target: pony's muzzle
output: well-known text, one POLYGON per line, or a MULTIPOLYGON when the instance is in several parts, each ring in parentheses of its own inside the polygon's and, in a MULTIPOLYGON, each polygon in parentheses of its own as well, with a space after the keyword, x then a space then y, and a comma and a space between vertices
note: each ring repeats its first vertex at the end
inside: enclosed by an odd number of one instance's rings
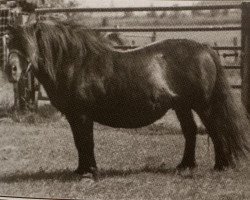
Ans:
POLYGON ((14 83, 18 82, 18 78, 17 75, 18 77, 17 73, 18 74, 17 70, 18 72, 17 66, 13 65, 9 65, 9 63, 6 67, 5 73, 6 73, 8 80, 10 83, 14 83))

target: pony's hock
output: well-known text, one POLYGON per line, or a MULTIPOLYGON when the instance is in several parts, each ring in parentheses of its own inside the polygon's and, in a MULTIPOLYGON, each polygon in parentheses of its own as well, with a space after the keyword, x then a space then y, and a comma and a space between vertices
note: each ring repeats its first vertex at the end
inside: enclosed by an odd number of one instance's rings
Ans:
MULTIPOLYGON (((185 138, 185 148, 183 158, 178 168, 183 169, 196 167, 195 154, 197 127, 193 118, 192 110, 196 111, 207 129, 209 135, 213 141, 215 153, 215 169, 220 170, 234 165, 236 160, 246 153, 248 148, 244 133, 248 132, 248 122, 244 111, 238 108, 231 93, 217 53, 208 46, 190 40, 178 39, 160 41, 144 47, 128 51, 117 51, 102 37, 96 36, 93 32, 74 23, 70 22, 45 21, 21 27, 10 27, 10 33, 9 50, 21 52, 10 57, 7 72, 8 76, 14 78, 14 72, 10 69, 14 64, 21 73, 27 70, 26 65, 20 65, 29 57, 31 69, 39 81, 44 87, 53 105, 66 116, 72 131, 79 158, 79 164, 76 172, 83 174, 90 173, 96 174, 96 162, 94 152, 93 123, 96 122, 113 127, 136 128, 148 125, 159 119, 171 108, 175 110, 185 138)), ((15 76, 17 82, 20 76, 15 76)))

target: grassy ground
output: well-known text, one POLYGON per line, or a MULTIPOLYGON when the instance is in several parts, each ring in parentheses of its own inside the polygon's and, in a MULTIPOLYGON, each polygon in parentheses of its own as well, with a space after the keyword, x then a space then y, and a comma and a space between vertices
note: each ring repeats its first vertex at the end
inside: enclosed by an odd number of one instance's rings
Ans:
MULTIPOLYGON (((100 170, 100 180, 96 182, 91 179, 72 174, 77 165, 77 155, 70 129, 64 117, 48 105, 41 106, 36 114, 27 113, 22 115, 5 108, 11 107, 11 85, 5 84, 6 90, 2 91, 0 101, 2 117, 0 119, 0 195, 11 195, 37 197, 96 199, 208 199, 214 200, 219 199, 250 199, 250 174, 250 161, 243 161, 236 170, 230 170, 220 173, 212 171, 213 163, 213 145, 207 139, 207 135, 199 135, 196 155, 199 168, 193 172, 187 171, 180 174, 175 173, 175 167, 181 159, 184 142, 179 125, 173 112, 171 112, 155 124, 146 128, 133 130, 114 129, 96 124, 94 128, 95 138, 97 163, 100 170)), ((200 132, 204 133, 201 125, 200 132)))
POLYGON ((212 171, 213 163, 213 155, 212 144, 209 144, 205 135, 198 135, 197 156, 199 168, 192 173, 188 172, 181 174, 176 174, 174 168, 180 161, 183 149, 183 139, 177 121, 172 123, 168 129, 155 125, 143 129, 133 130, 113 129, 96 124, 95 129, 96 153, 97 160, 100 171, 100 178, 98 182, 72 174, 77 164, 77 156, 70 130, 64 118, 55 113, 51 120, 40 123, 14 122, 10 120, 1 123, 0 130, 0 195, 13 195, 35 197, 58 197, 94 199, 246 199, 250 198, 249 188, 250 178, 249 161, 242 162, 238 169, 219 173, 212 171), (174 123, 178 126, 173 127, 174 123))

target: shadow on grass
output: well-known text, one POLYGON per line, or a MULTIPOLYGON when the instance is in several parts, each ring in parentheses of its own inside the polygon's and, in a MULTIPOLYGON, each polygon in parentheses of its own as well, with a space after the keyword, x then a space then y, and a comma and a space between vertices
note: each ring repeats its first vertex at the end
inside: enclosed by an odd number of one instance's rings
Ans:
POLYGON ((147 166, 142 168, 136 169, 128 169, 124 170, 110 169, 105 170, 103 169, 99 170, 98 174, 99 178, 114 177, 125 177, 127 176, 140 174, 145 173, 163 174, 176 174, 176 168, 164 168, 160 166, 158 167, 147 167, 147 166))
MULTIPOLYGON (((174 126, 168 126, 165 124, 152 124, 148 126, 143 129, 147 129, 149 131, 142 131, 138 134, 143 135, 154 135, 152 136, 161 135, 182 135, 182 131, 181 129, 174 126)), ((206 130, 202 127, 203 128, 199 127, 198 126, 198 130, 197 134, 199 135, 203 135, 207 134, 206 130)))
POLYGON ((58 180, 62 182, 71 181, 69 180, 73 181, 80 180, 81 177, 78 175, 69 170, 60 170, 58 171, 48 172, 44 171, 32 172, 25 173, 17 172, 19 173, 8 174, 1 176, 0 177, 0 182, 5 183, 11 183, 28 181, 32 181, 51 180, 58 180))
MULTIPOLYGON (((72 171, 68 169, 63 170, 50 172, 43 171, 26 173, 9 174, 2 176, 0 176, 0 182, 5 183, 12 183, 30 181, 53 180, 57 180, 61 182, 79 181, 85 178, 88 179, 93 178, 89 176, 84 176, 76 174, 72 171)), ((104 178, 115 177, 123 177, 145 173, 163 174, 167 174, 172 175, 176 174, 176 169, 174 168, 167 168, 165 169, 161 167, 150 168, 148 167, 142 167, 144 168, 136 169, 119 170, 113 169, 100 169, 98 172, 98 178, 99 180, 104 178)))
POLYGON ((44 104, 46 105, 39 106, 39 108, 38 109, 34 111, 30 110, 23 111, 15 109, 15 107, 11 106, 1 106, 0 104, 0 120, 3 118, 8 118, 17 123, 35 124, 46 123, 57 121, 60 119, 61 119, 62 115, 50 104, 44 104))

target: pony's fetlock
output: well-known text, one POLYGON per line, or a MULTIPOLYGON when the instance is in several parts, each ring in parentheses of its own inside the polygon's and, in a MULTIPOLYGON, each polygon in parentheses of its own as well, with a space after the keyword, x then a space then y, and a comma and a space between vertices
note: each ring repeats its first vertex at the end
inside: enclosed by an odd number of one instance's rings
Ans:
POLYGON ((236 165, 234 161, 233 162, 233 158, 229 158, 231 159, 224 159, 216 161, 215 165, 214 166, 214 170, 217 171, 224 171, 228 169, 232 169, 236 167, 236 165))
POLYGON ((225 171, 230 168, 229 166, 225 166, 220 164, 215 164, 214 169, 216 171, 225 171))
POLYGON ((195 161, 191 162, 187 162, 183 161, 181 163, 177 165, 176 169, 179 171, 185 170, 188 169, 193 169, 197 167, 197 165, 195 161))
POLYGON ((98 180, 98 169, 95 167, 91 167, 87 169, 88 168, 82 168, 78 167, 74 172, 75 173, 82 176, 84 178, 93 178, 94 180, 98 180))

